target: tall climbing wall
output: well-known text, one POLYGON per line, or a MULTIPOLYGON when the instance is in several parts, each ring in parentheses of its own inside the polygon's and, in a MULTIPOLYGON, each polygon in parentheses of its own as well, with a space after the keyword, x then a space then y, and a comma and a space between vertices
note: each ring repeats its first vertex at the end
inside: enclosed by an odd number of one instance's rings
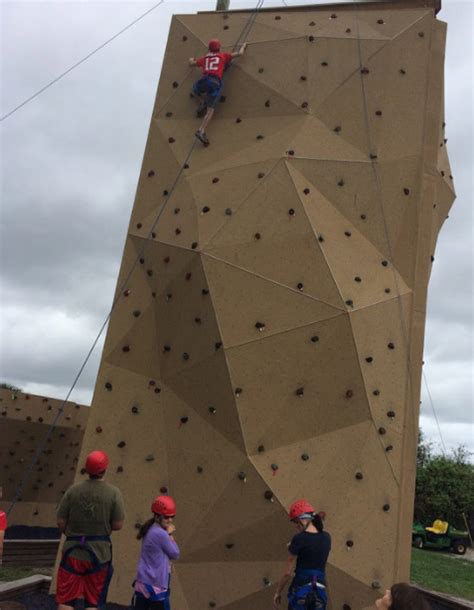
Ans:
POLYGON ((118 286, 81 459, 92 449, 103 448, 111 454, 110 480, 125 493, 127 525, 115 538, 116 570, 109 599, 127 603, 139 549, 135 528, 150 516, 150 502, 158 492, 174 495, 178 504, 177 537, 183 555, 173 570, 173 606, 182 610, 261 610, 269 606, 293 531, 285 512, 292 501, 305 496, 326 514, 326 527, 334 539, 328 572, 332 609, 370 609, 378 588, 408 578, 419 397, 427 287, 437 235, 454 198, 443 132, 443 65, 446 25, 436 19, 437 3, 432 0, 303 7, 294 9, 179 15, 173 19, 118 282, 118 286), (218 36, 229 50, 246 29, 249 48, 225 75, 225 89, 208 132, 211 147, 193 146, 196 104, 188 94, 198 73, 186 60, 205 54, 207 39, 218 36))
POLYGON ((3 488, 3 501, 0 501, 0 510, 8 510, 15 497, 19 482, 26 479, 18 501, 11 512, 8 521, 9 525, 20 525, 46 527, 56 527, 56 506, 67 487, 73 483, 89 412, 89 407, 70 402, 65 403, 63 412, 45 444, 45 450, 32 470, 31 475, 25 478, 39 447, 46 437, 63 401, 0 388, 0 484, 3 488))

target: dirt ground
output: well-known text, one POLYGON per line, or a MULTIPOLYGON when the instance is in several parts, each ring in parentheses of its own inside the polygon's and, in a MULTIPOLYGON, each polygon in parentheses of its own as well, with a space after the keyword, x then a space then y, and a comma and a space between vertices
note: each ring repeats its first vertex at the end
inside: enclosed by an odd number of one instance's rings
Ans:
MULTIPOLYGON (((56 610, 57 606, 54 601, 54 597, 46 593, 35 593, 33 594, 24 595, 14 602, 4 602, 0 603, 0 610, 56 610)), ((127 606, 121 606, 114 604, 106 604, 106 610, 127 610, 127 606)), ((75 610, 82 610, 84 606, 77 606, 75 610)))

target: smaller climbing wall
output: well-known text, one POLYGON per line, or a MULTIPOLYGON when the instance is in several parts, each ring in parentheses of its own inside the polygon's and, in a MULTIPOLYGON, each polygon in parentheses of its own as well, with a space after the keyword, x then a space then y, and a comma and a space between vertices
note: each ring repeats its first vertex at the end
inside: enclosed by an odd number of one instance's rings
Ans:
MULTIPOLYGON (((64 411, 46 444, 45 449, 23 489, 19 500, 9 515, 9 525, 19 525, 53 527, 56 523, 55 512, 57 503, 65 491, 73 482, 89 412, 89 406, 68 402, 64 406, 64 411)), ((0 396, 0 484, 3 488, 3 500, 0 504, 0 510, 7 510, 14 498, 18 484, 25 475, 38 448, 44 440, 63 402, 60 400, 1 389, 0 396)))

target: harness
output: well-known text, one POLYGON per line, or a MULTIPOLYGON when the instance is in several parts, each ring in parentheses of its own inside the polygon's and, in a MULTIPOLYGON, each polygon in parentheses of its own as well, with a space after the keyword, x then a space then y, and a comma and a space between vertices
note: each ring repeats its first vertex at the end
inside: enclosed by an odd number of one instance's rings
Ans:
POLYGON ((91 546, 87 543, 94 541, 106 541, 111 542, 110 536, 106 535, 86 536, 77 535, 79 536, 66 536, 66 542, 74 541, 78 544, 73 545, 65 551, 63 553, 60 565, 65 571, 78 575, 87 575, 99 572, 102 568, 103 564, 100 563, 98 558, 91 546), (92 567, 82 572, 79 572, 70 565, 66 561, 70 554, 76 549, 80 549, 87 552, 91 558, 92 567))
POLYGON ((294 579, 288 591, 288 601, 290 610, 326 610, 327 596, 325 584, 325 573, 319 570, 303 569, 297 569, 295 573, 294 579))

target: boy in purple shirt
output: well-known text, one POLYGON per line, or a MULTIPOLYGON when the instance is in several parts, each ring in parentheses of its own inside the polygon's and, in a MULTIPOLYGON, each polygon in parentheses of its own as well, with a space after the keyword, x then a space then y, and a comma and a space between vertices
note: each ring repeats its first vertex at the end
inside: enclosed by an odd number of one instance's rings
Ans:
POLYGON ((157 497, 152 504, 151 509, 154 516, 142 525, 136 539, 143 539, 134 587, 135 591, 133 605, 134 610, 170 610, 170 560, 175 560, 179 558, 180 551, 173 537, 175 527, 172 521, 176 513, 176 506, 172 497, 163 495, 157 497))

